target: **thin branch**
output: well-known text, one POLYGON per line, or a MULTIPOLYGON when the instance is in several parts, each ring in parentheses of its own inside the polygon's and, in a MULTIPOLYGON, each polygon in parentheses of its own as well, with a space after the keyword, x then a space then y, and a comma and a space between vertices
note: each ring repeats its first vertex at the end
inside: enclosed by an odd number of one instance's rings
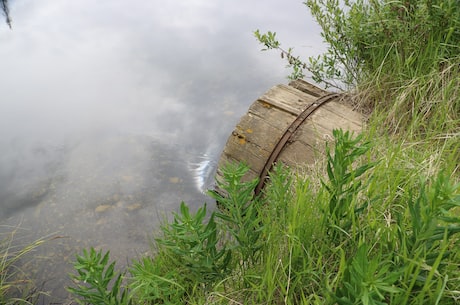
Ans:
POLYGON ((12 21, 10 17, 8 4, 8 0, 1 0, 0 5, 6 20, 7 25, 11 28, 12 27, 11 23, 12 21))

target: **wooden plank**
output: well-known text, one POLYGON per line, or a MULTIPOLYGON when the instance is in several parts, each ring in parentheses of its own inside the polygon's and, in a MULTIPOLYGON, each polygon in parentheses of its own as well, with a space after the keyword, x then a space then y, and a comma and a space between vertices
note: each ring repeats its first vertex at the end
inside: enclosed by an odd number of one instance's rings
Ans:
POLYGON ((223 152, 228 157, 235 159, 239 161, 244 161, 251 166, 252 169, 257 172, 260 172, 264 166, 267 159, 269 158, 270 152, 262 149, 256 144, 247 142, 241 144, 240 140, 238 137, 231 135, 223 152))
POLYGON ((313 96, 318 97, 322 96, 328 93, 327 91, 320 88, 301 79, 296 79, 298 80, 290 81, 289 86, 308 94, 313 96))
POLYGON ((296 116, 289 113, 280 109, 264 103, 260 101, 257 101, 251 106, 248 112, 249 114, 260 118, 266 121, 267 123, 275 128, 283 131, 295 120, 296 116))
POLYGON ((332 138, 332 129, 326 127, 319 124, 315 124, 309 121, 299 127, 293 137, 293 142, 298 142, 304 144, 302 145, 307 145, 319 151, 324 151, 326 141, 333 139, 332 138))
POLYGON ((327 110, 336 115, 341 117, 346 120, 356 125, 362 126, 365 120, 365 117, 359 113, 355 111, 343 104, 338 101, 332 101, 330 102, 325 104, 322 108, 327 110))
POLYGON ((295 115, 299 114, 309 105, 315 102, 317 98, 313 96, 309 95, 289 86, 281 85, 277 85, 271 89, 259 98, 259 100, 266 103, 295 115))
POLYGON ((239 139, 236 143, 240 145, 245 145, 246 143, 250 143, 256 145, 262 149, 271 152, 281 137, 284 132, 284 129, 276 128, 270 124, 262 118, 248 114, 243 117, 231 134, 239 139))
POLYGON ((350 120, 343 115, 339 115, 335 113, 330 111, 330 108, 326 107, 322 107, 315 111, 310 118, 310 122, 313 124, 320 125, 327 129, 331 130, 340 128, 346 130, 350 130, 355 132, 359 132, 362 128, 362 125, 355 121, 350 120))
POLYGON ((311 164, 315 162, 315 156, 320 153, 312 147, 303 143, 297 141, 290 143, 284 149, 281 153, 278 160, 282 162, 290 167, 296 167, 301 164, 311 164))

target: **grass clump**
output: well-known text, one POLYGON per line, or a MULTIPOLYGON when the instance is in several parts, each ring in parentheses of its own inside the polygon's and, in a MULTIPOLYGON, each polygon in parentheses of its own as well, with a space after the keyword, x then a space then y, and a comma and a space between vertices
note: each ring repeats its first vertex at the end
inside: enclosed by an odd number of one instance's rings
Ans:
POLYGON ((19 228, 15 227, 7 233, 1 233, 0 248, 0 304, 33 304, 35 300, 37 300, 43 292, 40 292, 34 282, 27 277, 25 268, 27 268, 28 263, 25 262, 25 258, 38 247, 47 241, 49 239, 41 238, 30 243, 24 244, 18 243, 16 236, 18 233, 19 228))

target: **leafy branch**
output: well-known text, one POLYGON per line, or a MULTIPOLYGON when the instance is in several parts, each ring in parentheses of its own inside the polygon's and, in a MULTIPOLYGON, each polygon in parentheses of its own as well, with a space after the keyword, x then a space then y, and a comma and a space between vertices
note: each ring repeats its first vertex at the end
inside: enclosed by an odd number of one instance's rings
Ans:
POLYGON ((305 70, 311 73, 313 80, 319 83, 322 83, 326 85, 326 87, 330 87, 338 89, 342 89, 338 85, 327 80, 321 74, 320 70, 324 68, 317 64, 315 59, 309 58, 310 64, 308 64, 300 59, 300 57, 293 55, 293 48, 286 49, 282 48, 280 42, 276 38, 276 33, 269 31, 263 35, 259 30, 255 30, 254 34, 258 41, 265 46, 261 51, 274 50, 278 50, 282 59, 285 59, 288 63, 286 67, 292 69, 291 73, 287 78, 291 80, 301 79, 307 76, 304 73, 305 70))

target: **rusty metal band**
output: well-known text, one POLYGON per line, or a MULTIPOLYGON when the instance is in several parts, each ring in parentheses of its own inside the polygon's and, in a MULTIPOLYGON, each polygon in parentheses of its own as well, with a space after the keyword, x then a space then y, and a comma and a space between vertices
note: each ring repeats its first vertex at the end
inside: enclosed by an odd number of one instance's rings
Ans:
POLYGON ((268 172, 272 169, 273 165, 277 160, 280 154, 286 145, 291 139, 297 130, 309 116, 315 112, 319 108, 328 102, 340 96, 340 94, 333 93, 323 96, 310 105, 301 113, 297 117, 286 130, 283 135, 275 146, 265 164, 262 171, 259 176, 259 182, 255 190, 255 195, 258 196, 265 185, 268 177, 268 172))

